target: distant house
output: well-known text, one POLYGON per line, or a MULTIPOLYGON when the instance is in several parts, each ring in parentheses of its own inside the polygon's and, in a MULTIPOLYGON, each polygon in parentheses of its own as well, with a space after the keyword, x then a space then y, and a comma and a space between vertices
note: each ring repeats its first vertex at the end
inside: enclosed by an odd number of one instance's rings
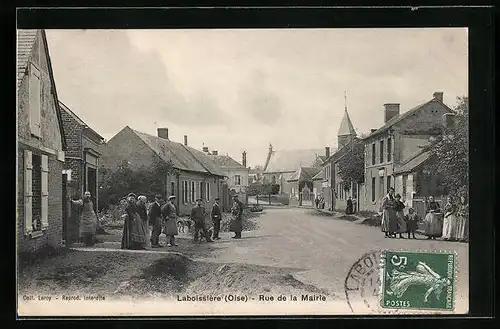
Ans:
POLYGON ((428 154, 422 151, 422 147, 428 145, 430 140, 442 133, 442 116, 453 111, 443 103, 443 92, 435 92, 432 99, 400 115, 400 104, 385 104, 384 119, 384 124, 381 128, 372 130, 371 134, 363 139, 365 147, 365 180, 362 210, 377 211, 380 199, 388 192, 389 187, 397 187, 397 193, 401 194, 407 203, 411 204, 411 199, 416 195, 422 193, 435 195, 441 192, 436 188, 440 185, 436 183, 437 177, 432 178, 423 176, 419 176, 423 181, 415 181, 416 177, 408 173, 415 170, 424 162, 428 160, 428 154), (397 177, 398 183, 394 183, 397 177))
POLYGON ((211 153, 207 153, 208 156, 212 158, 215 164, 220 170, 223 173, 227 176, 227 183, 229 190, 233 190, 237 193, 246 193, 248 188, 249 180, 249 175, 250 169, 244 165, 246 165, 246 154, 247 153, 243 152, 243 164, 241 164, 232 158, 228 155, 219 155, 216 150, 211 153))
POLYGON ((296 204, 300 206, 312 206, 314 201, 314 195, 313 190, 314 184, 313 177, 321 171, 321 168, 315 167, 300 167, 297 171, 290 176, 287 180, 290 190, 285 192, 290 196, 290 204, 292 205, 296 204))
POLYGON ((228 194, 227 186, 224 191, 224 182, 225 174, 216 166, 211 158, 202 152, 188 146, 187 136, 184 136, 184 143, 173 142, 169 138, 167 128, 158 128, 157 136, 151 135, 134 130, 126 126, 106 143, 102 148, 101 167, 113 170, 124 161, 128 162, 129 167, 138 169, 142 166, 149 166, 156 160, 171 162, 174 168, 178 169, 179 173, 166 176, 168 189, 162 193, 167 196, 172 195, 176 196, 177 207, 180 215, 188 214, 198 198, 202 198, 207 208, 212 207, 215 197, 222 197, 228 194))
POLYGON ((315 167, 319 168, 323 162, 322 150, 314 149, 284 150, 273 150, 272 144, 270 145, 268 154, 265 165, 263 169, 263 182, 274 183, 280 185, 280 194, 289 194, 294 184, 289 183, 288 180, 300 167, 315 167))
POLYGON ((44 30, 17 30, 17 145, 18 149, 17 162, 17 231, 18 252, 25 252, 36 251, 47 246, 57 248, 62 246, 63 240, 63 224, 65 220, 66 202, 65 180, 63 174, 66 146, 61 115, 58 105, 58 98, 49 53, 46 35, 44 30))
POLYGON ((313 185, 313 195, 315 199, 318 198, 318 199, 322 196, 324 195, 322 193, 324 176, 324 171, 321 167, 321 169, 316 175, 312 177, 313 185))
MULTIPOLYGON (((87 125, 77 114, 61 102, 59 102, 67 145, 67 150, 65 154, 65 172, 68 182, 68 190, 69 194, 80 198, 86 190, 91 193, 94 203, 95 211, 97 211, 99 202, 98 198, 99 156, 100 158, 99 148, 104 142, 104 138, 94 130, 87 125)), ((78 214, 78 208, 72 210, 71 216, 67 223, 65 240, 68 244, 77 241, 79 229, 78 214)))

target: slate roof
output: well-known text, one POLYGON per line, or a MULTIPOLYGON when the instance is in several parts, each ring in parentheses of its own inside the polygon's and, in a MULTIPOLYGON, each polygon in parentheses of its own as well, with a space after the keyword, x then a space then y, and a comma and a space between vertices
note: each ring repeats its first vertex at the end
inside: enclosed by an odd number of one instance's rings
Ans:
POLYGON ((383 133, 391 128, 391 127, 404 120, 421 109, 433 102, 438 102, 451 112, 452 112, 450 108, 445 104, 439 100, 435 98, 432 99, 411 109, 403 113, 392 118, 388 121, 381 127, 372 133, 367 136, 363 138, 365 140, 380 134, 383 133))
POLYGON ((353 135, 356 136, 356 134, 355 130, 348 113, 346 108, 344 115, 344 116, 341 122, 338 132, 337 136, 353 135))
POLYGON ((347 144, 336 151, 332 154, 330 156, 324 163, 331 163, 332 161, 334 162, 336 161, 346 154, 354 144, 355 142, 361 140, 357 137, 355 137, 354 139, 347 144))
POLYGON ((224 176, 224 174, 220 171, 209 157, 202 152, 185 146, 181 143, 171 141, 152 135, 134 130, 127 126, 131 130, 155 152, 159 157, 165 161, 171 161, 174 167, 181 170, 203 173, 207 173, 220 176, 224 176))
POLYGON ((395 174, 401 174, 411 172, 428 160, 431 156, 431 152, 423 150, 418 152, 417 152, 414 156, 407 160, 406 162, 395 168, 394 173, 395 174))
POLYGON ((219 168, 224 169, 246 169, 243 165, 239 163, 228 155, 207 155, 212 158, 212 159, 219 168))
POLYGON ((288 182, 297 181, 309 181, 321 170, 320 168, 308 167, 300 167, 298 170, 287 179, 288 182))
POLYGON ((307 167, 311 167, 319 155, 323 154, 324 150, 320 149, 303 149, 301 150, 287 150, 273 151, 271 155, 270 160, 265 171, 267 173, 291 172, 295 172, 298 168, 302 166, 307 167))

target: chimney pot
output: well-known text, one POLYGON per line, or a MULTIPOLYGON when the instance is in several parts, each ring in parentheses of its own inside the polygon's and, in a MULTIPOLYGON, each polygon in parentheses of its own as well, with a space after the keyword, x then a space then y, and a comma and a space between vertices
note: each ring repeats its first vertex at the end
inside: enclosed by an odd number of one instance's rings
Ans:
POLYGON ((209 148, 205 146, 203 148, 203 152, 208 153, 209 152, 209 148))
POLYGON ((400 111, 400 104, 398 103, 387 103, 385 104, 384 105, 384 123, 399 115, 400 111))
POLYGON ((326 146, 328 147, 325 147, 325 155, 327 159, 330 155, 330 147, 326 146))
POLYGON ((433 94, 433 98, 437 99, 441 102, 443 102, 443 92, 434 92, 433 94))
POLYGON ((157 137, 168 140, 169 139, 168 132, 168 128, 157 128, 157 137))
POLYGON ((218 155, 218 151, 217 150, 213 150, 212 153, 212 155, 218 155))
POLYGON ((184 135, 184 145, 187 146, 188 146, 188 142, 187 135, 184 135))
POLYGON ((246 167, 247 163, 246 155, 246 151, 243 151, 242 154, 242 163, 243 167, 247 168, 246 167))

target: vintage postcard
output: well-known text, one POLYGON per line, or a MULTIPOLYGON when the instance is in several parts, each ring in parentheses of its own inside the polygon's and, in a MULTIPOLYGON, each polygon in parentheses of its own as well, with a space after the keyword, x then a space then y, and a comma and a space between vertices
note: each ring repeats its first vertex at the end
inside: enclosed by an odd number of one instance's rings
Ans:
POLYGON ((20 316, 161 316, 467 314, 469 308, 468 211, 468 30, 463 28, 363 29, 17 30, 17 309, 20 316))

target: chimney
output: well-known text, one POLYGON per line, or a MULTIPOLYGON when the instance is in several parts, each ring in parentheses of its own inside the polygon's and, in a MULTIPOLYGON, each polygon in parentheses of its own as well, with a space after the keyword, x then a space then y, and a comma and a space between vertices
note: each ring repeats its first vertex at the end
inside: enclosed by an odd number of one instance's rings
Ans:
POLYGON ((209 152, 209 148, 205 146, 203 148, 203 152, 208 153, 209 152))
POLYGON ((212 153, 212 155, 218 155, 218 151, 217 150, 213 150, 212 153))
POLYGON ((326 146, 328 147, 325 147, 325 154, 326 158, 329 158, 330 154, 330 147, 326 146))
POLYGON ((454 127, 453 126, 455 125, 455 114, 451 113, 446 113, 442 116, 443 118, 443 125, 445 129, 449 129, 454 127))
POLYGON ((400 104, 396 103, 388 103, 383 105, 385 109, 384 112, 384 123, 385 123, 391 119, 399 115, 400 109, 400 104))
POLYGON ((242 156, 242 163, 243 167, 245 167, 246 169, 247 165, 246 151, 243 151, 242 156))
POLYGON ((157 128, 157 137, 168 140, 169 138, 168 132, 168 128, 157 128))
POLYGON ((188 144, 187 135, 184 135, 184 145, 187 146, 188 146, 188 144))
POLYGON ((434 92, 433 94, 433 98, 434 98, 440 101, 441 102, 443 102, 443 92, 434 92))

